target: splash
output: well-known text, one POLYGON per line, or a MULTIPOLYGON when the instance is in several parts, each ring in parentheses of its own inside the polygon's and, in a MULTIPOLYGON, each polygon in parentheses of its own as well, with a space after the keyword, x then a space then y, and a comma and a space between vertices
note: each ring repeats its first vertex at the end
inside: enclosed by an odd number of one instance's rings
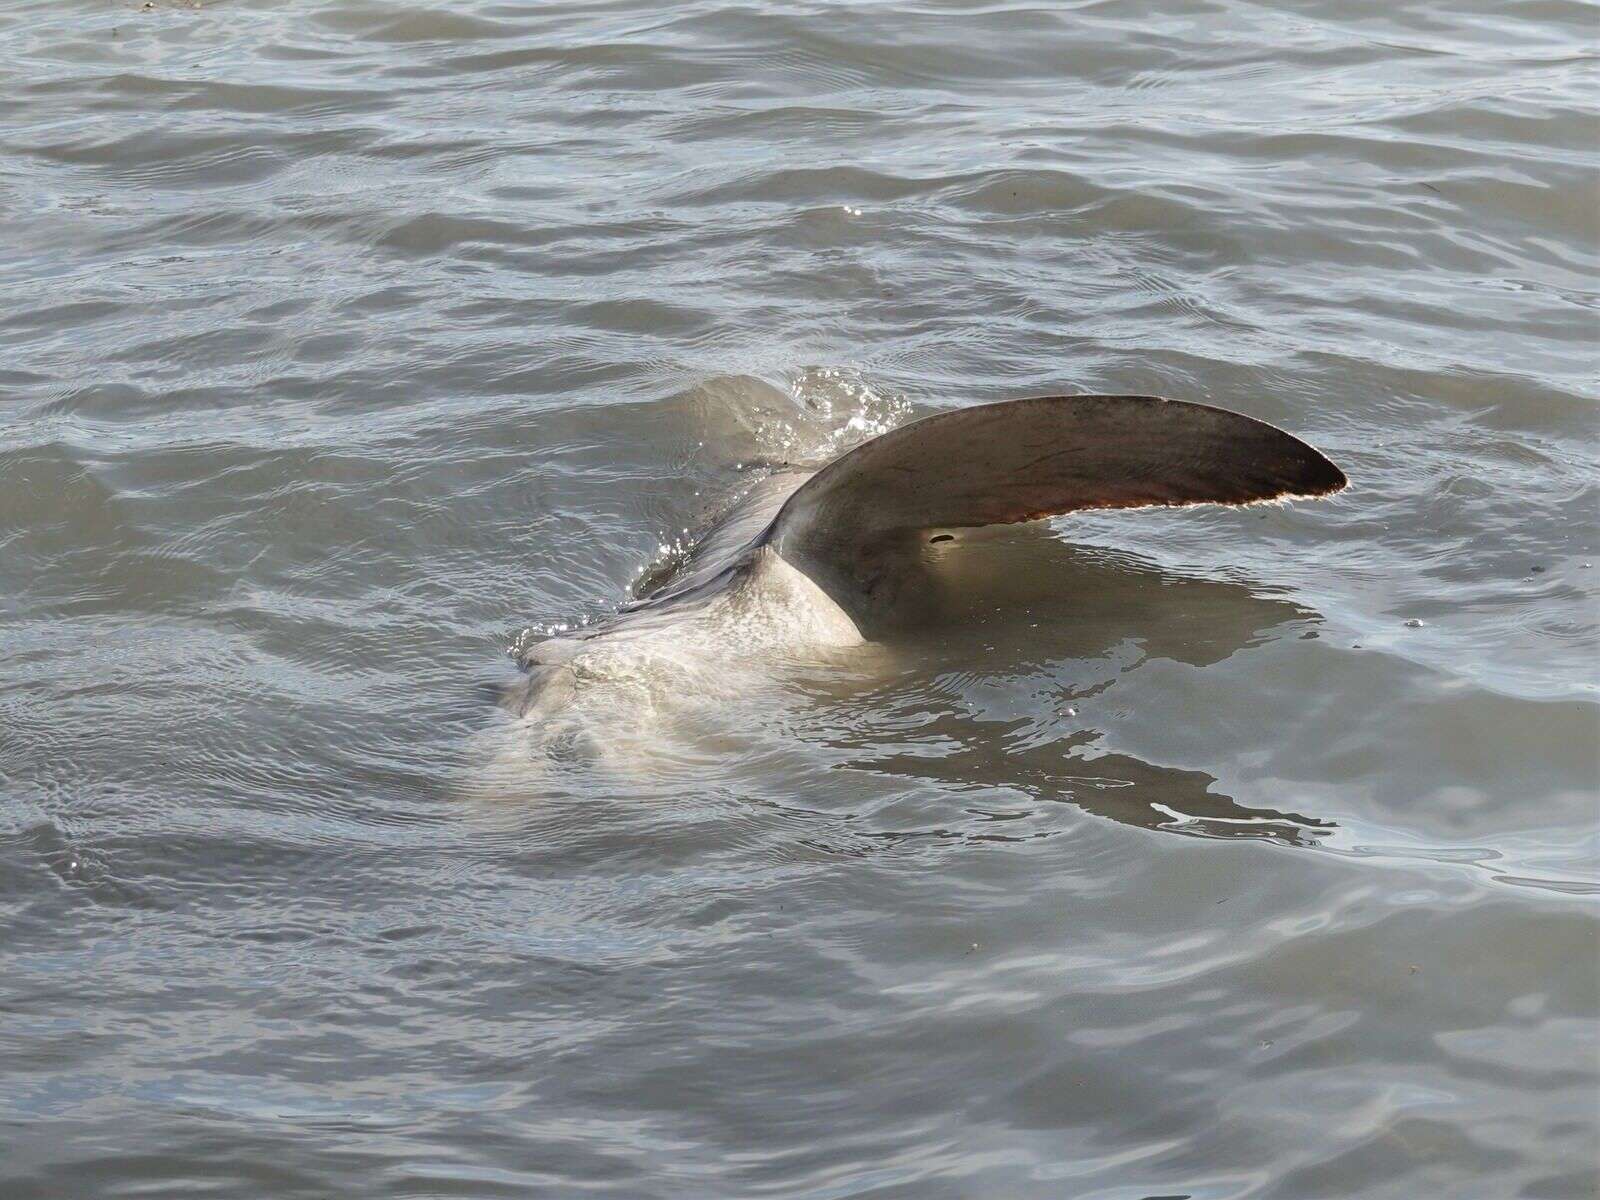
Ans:
POLYGON ((700 411, 707 435, 696 443, 696 454, 710 464, 731 462, 733 478, 722 490, 725 497, 697 514, 677 532, 664 533, 655 554, 640 568, 629 589, 636 600, 659 591, 677 577, 703 536, 743 502, 761 481, 777 471, 820 467, 850 449, 905 422, 914 410, 904 398, 878 389, 852 367, 801 367, 775 384, 752 376, 720 375, 704 380, 682 396, 700 411))
POLYGON ((789 382, 789 392, 796 405, 805 415, 806 426, 814 438, 807 458, 826 460, 903 423, 912 415, 912 407, 904 397, 879 390, 854 369, 845 367, 807 367, 789 382))

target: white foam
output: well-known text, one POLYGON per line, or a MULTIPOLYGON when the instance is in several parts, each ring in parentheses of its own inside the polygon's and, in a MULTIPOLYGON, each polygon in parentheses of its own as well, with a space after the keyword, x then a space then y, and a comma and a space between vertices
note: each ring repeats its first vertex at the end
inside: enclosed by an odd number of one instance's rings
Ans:
POLYGON ((698 605, 643 612, 614 629, 587 639, 564 642, 560 653, 540 656, 542 673, 523 714, 502 731, 506 740, 491 753, 485 785, 496 794, 523 792, 555 763, 576 760, 636 778, 661 765, 679 765, 707 752, 703 733, 725 711, 735 711, 772 684, 776 668, 815 659, 819 653, 861 646, 864 638, 851 618, 809 578, 766 546, 735 584, 698 605))

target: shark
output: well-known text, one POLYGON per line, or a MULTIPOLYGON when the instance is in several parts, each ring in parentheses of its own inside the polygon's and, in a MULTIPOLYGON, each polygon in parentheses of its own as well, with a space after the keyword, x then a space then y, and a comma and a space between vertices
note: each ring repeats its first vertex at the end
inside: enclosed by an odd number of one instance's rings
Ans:
POLYGON ((938 612, 941 566, 970 531, 1090 510, 1267 503, 1329 496, 1349 483, 1340 468, 1308 442, 1268 423, 1222 407, 1154 396, 1089 394, 1036 396, 947 410, 884 432, 814 469, 779 468, 763 478, 701 535, 669 577, 603 622, 540 640, 521 651, 522 678, 502 694, 501 704, 521 728, 538 731, 548 747, 586 742, 594 752, 614 755, 625 742, 640 754, 669 744, 659 726, 673 714, 746 702, 765 664, 803 662, 870 647, 938 612))

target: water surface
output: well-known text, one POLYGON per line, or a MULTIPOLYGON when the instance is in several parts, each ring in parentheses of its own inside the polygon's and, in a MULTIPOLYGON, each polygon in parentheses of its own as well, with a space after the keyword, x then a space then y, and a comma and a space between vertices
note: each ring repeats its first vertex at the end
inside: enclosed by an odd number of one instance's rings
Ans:
POLYGON ((0 1184, 5 1197, 170 1197, 1591 1197, 1597 1189, 1596 754, 1596 52, 1593 8, 1572 1, 1127 3, 461 3, 430 8, 364 0, 186 4, 23 0, 0 14, 0 1184), (1141 391, 1224 404, 1319 444, 1355 481, 1335 500, 1285 508, 1093 515, 977 538, 965 552, 958 620, 855 654, 777 663, 623 769, 581 752, 475 787, 518 646, 617 609, 705 518, 778 463, 815 461, 917 414, 1034 392, 1141 391))

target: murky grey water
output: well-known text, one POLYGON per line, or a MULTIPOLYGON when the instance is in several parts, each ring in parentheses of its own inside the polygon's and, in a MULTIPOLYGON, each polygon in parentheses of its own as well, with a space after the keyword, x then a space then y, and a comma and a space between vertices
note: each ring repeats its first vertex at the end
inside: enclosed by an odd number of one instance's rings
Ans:
POLYGON ((0 1194, 62 1196, 1591 1197, 1597 1136, 1596 606, 1595 10, 1567 1, 1148 5, 463 3, 429 9, 368 0, 139 5, 13 2, 0 18, 0 1194), (578 754, 485 796, 473 781, 518 639, 614 610, 678 535, 774 462, 812 460, 916 413, 1040 391, 1147 391, 1223 404, 1286 426, 1323 447, 1356 481, 1336 500, 1281 509, 1092 516, 976 540, 962 621, 853 656, 777 664, 659 753, 620 770, 578 754))

